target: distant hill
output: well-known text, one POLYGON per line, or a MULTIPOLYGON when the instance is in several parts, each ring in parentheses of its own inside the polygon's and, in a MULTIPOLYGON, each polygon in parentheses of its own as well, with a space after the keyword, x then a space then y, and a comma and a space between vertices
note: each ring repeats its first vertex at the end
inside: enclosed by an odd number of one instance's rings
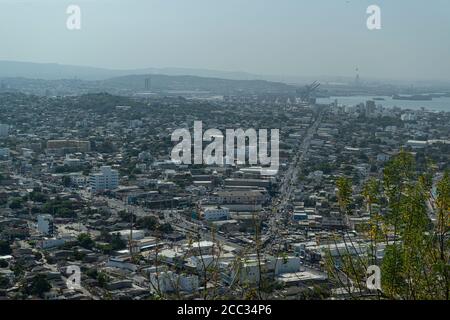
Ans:
POLYGON ((42 79, 42 77, 32 79, 25 77, 0 77, 0 92, 21 92, 39 95, 76 95, 90 93, 108 92, 112 94, 125 95, 148 92, 183 96, 203 94, 211 95, 223 95, 241 93, 287 93, 291 94, 295 92, 295 87, 279 82, 273 82, 262 80, 234 80, 193 76, 174 76, 164 75, 147 74, 143 75, 129 75, 109 78, 104 80, 83 80, 76 78, 70 78, 55 80, 42 79))
POLYGON ((40 63, 9 61, 0 61, 0 78, 18 77, 49 80, 69 79, 94 80, 104 80, 109 78, 133 74, 137 75, 146 74, 179 75, 187 75, 203 77, 211 77, 235 80, 248 80, 263 79, 263 76, 242 72, 230 72, 204 69, 184 68, 148 68, 138 69, 120 70, 81 66, 68 65, 53 63, 40 63))
POLYGON ((19 77, 35 79, 53 80, 64 79, 70 79, 77 78, 85 80, 100 80, 120 75, 120 73, 112 70, 91 67, 64 65, 53 63, 35 63, 27 62, 5 61, 0 61, 0 78, 19 77))
POLYGON ((185 75, 181 76, 155 75, 130 75, 126 76, 116 77, 99 82, 100 86, 106 88, 110 88, 126 90, 141 91, 145 91, 145 80, 149 79, 150 91, 206 91, 220 94, 224 94, 241 91, 246 92, 266 93, 273 92, 294 92, 295 88, 286 84, 278 82, 273 82, 262 80, 233 80, 207 77, 189 76, 185 75))

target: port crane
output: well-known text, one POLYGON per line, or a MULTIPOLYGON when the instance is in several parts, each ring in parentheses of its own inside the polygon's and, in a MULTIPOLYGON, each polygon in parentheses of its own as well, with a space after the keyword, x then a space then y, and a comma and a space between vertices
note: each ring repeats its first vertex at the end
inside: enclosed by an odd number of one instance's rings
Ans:
POLYGON ((297 89, 297 94, 300 96, 301 102, 306 103, 315 103, 315 98, 314 94, 320 86, 321 85, 318 81, 314 81, 314 82, 308 85, 307 85, 300 89, 297 89))

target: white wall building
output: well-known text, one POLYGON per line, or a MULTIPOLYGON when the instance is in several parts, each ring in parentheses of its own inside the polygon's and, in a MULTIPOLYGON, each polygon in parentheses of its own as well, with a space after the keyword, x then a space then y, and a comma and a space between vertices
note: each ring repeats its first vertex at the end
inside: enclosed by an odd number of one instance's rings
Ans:
POLYGON ((96 173, 90 175, 89 182, 90 187, 92 192, 96 192, 108 190, 112 190, 118 187, 119 177, 118 171, 113 169, 109 166, 103 166, 100 168, 100 172, 96 173))
POLYGON ((64 245, 67 241, 65 238, 49 238, 45 239, 38 241, 37 246, 42 249, 47 249, 60 247, 64 245))
POLYGON ((69 175, 72 184, 78 186, 83 186, 86 184, 87 178, 88 177, 84 176, 80 173, 73 173, 69 174, 69 175))
POLYGON ((401 115, 401 120, 404 121, 415 121, 417 118, 415 114, 410 113, 406 113, 401 115))
POLYGON ((65 157, 63 164, 67 166, 73 167, 75 166, 79 166, 81 163, 80 159, 72 158, 71 159, 70 155, 66 155, 66 159, 65 157))
POLYGON ((291 273, 300 271, 301 264, 300 257, 290 256, 288 257, 279 257, 271 259, 270 263, 270 267, 271 269, 275 269, 275 274, 278 275, 285 273, 291 273))
POLYGON ((428 142, 427 141, 415 140, 408 140, 406 144, 407 146, 411 146, 413 148, 425 148, 428 144, 428 142))
POLYGON ((150 288, 152 292, 157 292, 159 291, 163 293, 170 292, 187 292, 191 293, 197 291, 199 287, 199 283, 198 276, 190 275, 180 275, 171 271, 164 271, 166 272, 150 273, 150 288))
POLYGON ((199 271, 203 271, 208 268, 213 267, 216 262, 215 256, 211 255, 203 255, 201 256, 194 256, 190 257, 187 259, 191 264, 193 266, 199 271))
POLYGON ((259 265, 257 261, 252 260, 252 261, 243 262, 238 272, 239 272, 239 282, 242 284, 248 284, 248 283, 252 284, 257 283, 259 282, 260 274, 260 269, 259 265))
POLYGON ((37 216, 37 230, 41 233, 45 235, 52 235, 54 231, 53 221, 53 217, 49 214, 42 214, 37 216))
POLYGON ((203 218, 207 221, 215 221, 226 220, 230 219, 230 212, 228 208, 224 207, 205 207, 203 211, 203 218))
POLYGON ((106 262, 105 266, 107 267, 111 267, 120 269, 127 270, 134 272, 137 270, 137 265, 136 265, 132 263, 130 257, 126 256, 124 257, 110 257, 108 261, 106 262))

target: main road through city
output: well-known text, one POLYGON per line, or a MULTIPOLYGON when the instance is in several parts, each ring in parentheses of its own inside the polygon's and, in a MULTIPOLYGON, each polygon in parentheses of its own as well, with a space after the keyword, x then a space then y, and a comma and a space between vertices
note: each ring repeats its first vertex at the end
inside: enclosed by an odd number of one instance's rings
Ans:
POLYGON ((265 243, 267 245, 274 242, 274 240, 279 240, 280 232, 283 226, 282 223, 282 215, 287 211, 287 206, 292 199, 294 190, 297 183, 299 170, 310 146, 311 141, 322 121, 323 115, 326 109, 325 107, 317 107, 318 114, 316 120, 308 129, 288 168, 282 177, 279 189, 279 196, 273 199, 272 206, 272 211, 268 221, 268 229, 265 238, 269 240, 265 243))

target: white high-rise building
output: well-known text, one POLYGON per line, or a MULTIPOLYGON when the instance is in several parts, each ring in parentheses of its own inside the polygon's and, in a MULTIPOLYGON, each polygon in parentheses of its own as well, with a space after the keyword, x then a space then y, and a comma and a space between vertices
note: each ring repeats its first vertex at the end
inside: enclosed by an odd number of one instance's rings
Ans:
POLYGON ((49 214, 42 214, 37 216, 37 230, 41 233, 45 235, 53 235, 54 230, 53 223, 53 218, 54 217, 49 214))
POLYGON ((100 168, 100 172, 96 173, 90 175, 89 180, 89 186, 92 192, 97 192, 101 191, 110 190, 117 188, 119 180, 119 176, 118 171, 113 169, 109 166, 103 166, 100 168))
POLYGON ((5 137, 9 135, 10 126, 6 124, 0 124, 0 137, 5 137))

